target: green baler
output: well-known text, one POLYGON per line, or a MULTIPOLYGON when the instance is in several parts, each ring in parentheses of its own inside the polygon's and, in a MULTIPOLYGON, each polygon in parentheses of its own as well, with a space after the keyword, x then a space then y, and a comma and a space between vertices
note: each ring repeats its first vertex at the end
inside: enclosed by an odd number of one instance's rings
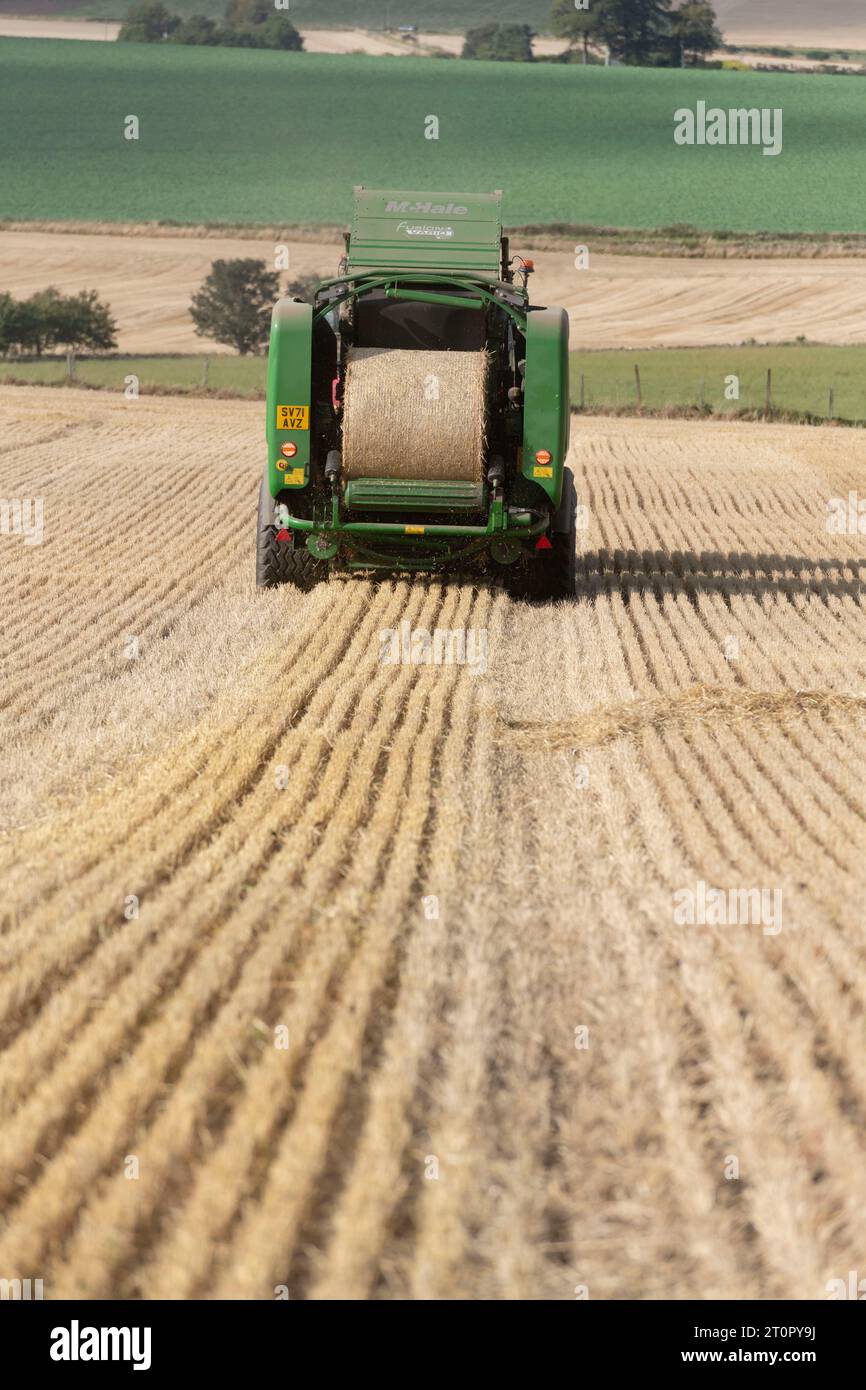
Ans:
POLYGON ((268 458, 260 494, 257 537, 257 582, 262 588, 288 582, 307 588, 333 569, 394 572, 479 570, 507 576, 513 593, 543 598, 568 597, 575 584, 575 490, 566 459, 569 432, 568 323, 564 310, 530 305, 526 284, 533 264, 511 255, 501 227, 501 194, 422 194, 357 188, 352 225, 337 278, 320 283, 312 305, 284 297, 274 307, 269 352, 267 403, 268 458), (450 471, 447 448, 434 468, 414 468, 413 421, 397 431, 394 448, 373 455, 373 476, 350 476, 343 459, 348 369, 354 358, 379 356, 386 367, 413 361, 402 354, 423 350, 437 354, 483 353, 483 399, 465 407, 484 414, 476 472, 450 471))

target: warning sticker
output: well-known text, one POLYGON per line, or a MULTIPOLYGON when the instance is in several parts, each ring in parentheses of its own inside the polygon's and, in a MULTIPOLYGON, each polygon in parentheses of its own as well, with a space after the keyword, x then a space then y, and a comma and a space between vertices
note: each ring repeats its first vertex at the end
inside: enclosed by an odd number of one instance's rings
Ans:
POLYGON ((301 466, 285 472, 282 480, 283 484, 291 486, 296 485, 303 485, 305 481, 305 469, 301 466))
POLYGON ((281 430, 309 430, 309 405, 277 405, 276 429, 281 430))
POLYGON ((539 477, 552 478, 553 474, 552 466, 533 466, 533 477, 539 477))
POLYGON ((406 525, 403 532, 407 535, 423 535, 425 532, 425 527, 422 525, 406 525))

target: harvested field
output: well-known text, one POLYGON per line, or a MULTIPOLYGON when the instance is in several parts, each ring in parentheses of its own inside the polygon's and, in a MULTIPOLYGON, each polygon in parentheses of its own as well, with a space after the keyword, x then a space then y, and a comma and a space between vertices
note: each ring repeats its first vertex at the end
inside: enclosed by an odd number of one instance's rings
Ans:
MULTIPOLYGON (((404 56, 416 52, 423 56, 440 50, 459 57, 464 41, 463 34, 424 33, 414 42, 403 40, 395 33, 387 34, 360 28, 332 29, 301 29, 305 53, 364 53, 377 56, 388 55, 404 56)), ((115 40, 121 28, 120 22, 94 22, 44 18, 24 19, 0 14, 0 37, 94 40, 115 40)), ((532 47, 537 56, 562 53, 566 46, 563 40, 536 37, 532 47)))
MULTIPOLYGON (((118 344, 120 351, 228 353, 231 349, 197 336, 189 312, 191 296, 199 289, 216 259, 253 258, 274 266, 274 241, 228 237, 208 238, 110 235, 106 236, 27 231, 0 233, 0 284, 17 297, 25 297, 50 284, 66 293, 94 287, 110 305, 118 326, 118 344)), ((335 274, 341 252, 338 246, 294 241, 290 246, 290 278, 308 275, 329 276, 335 274)))
POLYGON ((56 19, 45 17, 25 18, 0 13, 0 37, 39 38, 96 41, 112 41, 116 39, 121 27, 119 22, 96 22, 84 20, 56 19))
MULTIPOLYGON (((590 269, 576 270, 573 249, 539 250, 533 254, 538 268, 530 284, 536 302, 561 304, 569 313, 573 348, 601 348, 738 344, 745 341, 788 342, 800 336, 819 343, 860 343, 866 341, 866 257, 692 259, 688 257, 597 255, 590 239, 590 269)), ((188 304, 217 258, 251 257, 273 264, 275 240, 247 237, 93 234, 30 230, 0 231, 0 286, 21 298, 52 285, 67 293, 93 287, 109 302, 118 324, 118 349, 131 353, 202 352, 210 355, 230 350, 195 335, 188 304)), ((290 276, 334 276, 343 248, 337 243, 279 238, 289 249, 290 276)), ((511 243, 515 251, 527 250, 526 240, 516 235, 511 243)))
POLYGON ((724 35, 729 43, 752 43, 764 45, 794 44, 812 48, 848 46, 861 49, 866 47, 866 27, 862 7, 857 0, 833 0, 819 7, 810 0, 770 0, 755 6, 748 0, 717 0, 715 7, 724 35))
POLYGON ((45 1279, 45 1297, 270 1298, 284 1284, 292 1297, 571 1298, 585 1285, 591 1298, 823 1297, 826 1282, 861 1266, 866 1243, 864 850, 865 538, 826 533, 826 500, 864 486, 859 438, 828 428, 582 420, 572 453, 580 501, 589 508, 575 604, 532 608, 468 585, 334 580, 311 594, 253 592, 253 510, 262 454, 260 405, 0 389, 0 494, 45 498, 45 543, 3 535, 2 807, 0 957, 0 1274, 45 1279), (700 884, 781 892, 780 924, 680 925, 673 897, 700 884), (381 664, 382 631, 404 623, 487 635, 486 661, 463 665, 381 664))

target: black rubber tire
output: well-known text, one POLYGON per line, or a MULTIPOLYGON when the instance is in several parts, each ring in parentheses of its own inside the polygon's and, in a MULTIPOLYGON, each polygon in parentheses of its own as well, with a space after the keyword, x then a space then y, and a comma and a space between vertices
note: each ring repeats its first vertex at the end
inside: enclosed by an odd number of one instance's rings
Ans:
POLYGON ((256 584, 258 588, 273 588, 287 583, 307 591, 328 576, 328 564, 313 557, 303 543, 294 545, 276 540, 279 529, 275 521, 274 502, 264 477, 260 486, 256 539, 256 584))
POLYGON ((564 466, 562 496, 549 533, 551 549, 535 550, 514 564, 510 574, 510 591, 513 597, 541 602, 573 598, 576 588, 576 513, 577 501, 573 473, 570 467, 564 466))

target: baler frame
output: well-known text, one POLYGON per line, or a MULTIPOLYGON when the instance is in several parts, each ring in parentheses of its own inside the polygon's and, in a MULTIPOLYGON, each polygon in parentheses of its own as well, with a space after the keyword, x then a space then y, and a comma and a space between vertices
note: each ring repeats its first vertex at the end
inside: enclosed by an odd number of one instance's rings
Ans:
MULTIPOLYGON (((562 311, 531 307, 526 286, 528 271, 517 284, 498 221, 499 195, 474 195, 474 230, 458 227, 464 242, 401 245, 395 240, 384 199, 408 199, 414 195, 369 194, 358 190, 366 200, 367 235, 359 241, 361 265, 353 265, 350 237, 340 274, 319 283, 312 305, 282 299, 274 310, 269 358, 266 486, 279 542, 292 547, 302 539, 313 562, 334 563, 347 570, 432 571, 460 566, 488 553, 500 568, 512 565, 537 545, 548 549, 562 509, 565 480, 574 492, 565 460, 568 439, 567 322, 562 311), (346 322, 354 324, 354 305, 370 297, 484 312, 487 341, 499 344, 496 417, 503 455, 497 450, 488 457, 486 483, 477 485, 477 497, 451 502, 429 498, 441 484, 402 478, 398 501, 389 494, 386 477, 373 502, 349 501, 354 484, 341 481, 340 389, 344 382, 342 356, 346 322), (324 446, 315 437, 316 389, 322 395, 321 375, 313 385, 314 345, 325 343, 320 360, 337 364, 331 387, 334 443, 324 446), (419 519, 383 519, 403 502, 419 519), (509 326, 492 327, 491 311, 500 311, 509 326), (476 511, 471 522, 453 514, 460 510, 476 511), (535 391, 533 409, 526 410, 529 384, 535 391), (359 510, 381 511, 374 520, 357 514, 359 510), (379 199, 382 207, 370 212, 370 199, 379 199), (493 229, 498 232, 497 255, 493 254, 493 229)), ((356 199, 355 228, 361 214, 356 199)))

